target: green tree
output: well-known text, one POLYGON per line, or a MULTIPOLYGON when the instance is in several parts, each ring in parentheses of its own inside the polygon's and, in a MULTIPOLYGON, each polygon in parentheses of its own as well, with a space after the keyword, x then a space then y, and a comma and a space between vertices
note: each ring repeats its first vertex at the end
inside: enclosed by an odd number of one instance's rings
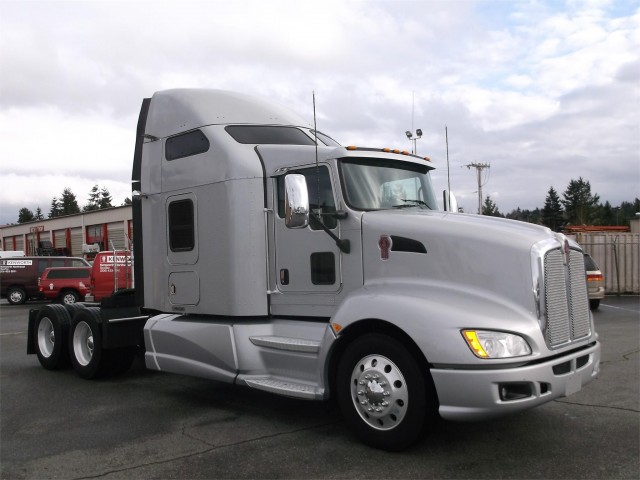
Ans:
POLYGON ((573 225, 585 225, 593 221, 594 214, 599 201, 599 196, 591 193, 591 189, 590 182, 584 181, 580 176, 578 180, 571 180, 567 188, 563 194, 565 200, 561 200, 565 210, 565 215, 568 222, 573 225))
POLYGON ((127 206, 132 205, 132 202, 131 198, 127 197, 126 197, 123 202, 121 206, 127 206))
POLYGON ((60 215, 69 215, 73 214, 80 213, 80 208, 79 208, 75 194, 67 187, 63 191, 60 201, 60 215))
POLYGON ((112 198, 107 188, 103 187, 100 192, 99 207, 101 209, 109 208, 113 207, 112 202, 112 198))
POLYGON ((611 226, 618 225, 619 218, 619 207, 612 207, 609 201, 607 201, 603 204, 600 204, 595 211, 593 218, 593 222, 595 225, 606 226, 611 226))
POLYGON ((20 224, 30 222, 34 220, 35 218, 33 212, 29 209, 25 207, 24 207, 19 210, 18 219, 18 224, 20 224))
POLYGON ((96 183, 91 190, 88 197, 88 203, 82 208, 85 212, 98 210, 100 207, 100 194, 98 185, 96 183))
POLYGON ((48 218, 53 218, 57 217, 61 215, 61 208, 60 203, 56 197, 53 197, 51 202, 50 211, 48 215, 48 218))
POLYGON ((564 222, 562 205, 559 196, 553 187, 550 187, 541 214, 542 224, 554 231, 558 231, 564 222))
POLYGON ((499 212, 497 205, 493 201, 490 196, 487 196, 484 202, 482 210, 482 214, 487 216, 502 217, 504 216, 499 212))
POLYGON ((35 220, 43 220, 44 218, 41 208, 38 205, 35 215, 35 220))

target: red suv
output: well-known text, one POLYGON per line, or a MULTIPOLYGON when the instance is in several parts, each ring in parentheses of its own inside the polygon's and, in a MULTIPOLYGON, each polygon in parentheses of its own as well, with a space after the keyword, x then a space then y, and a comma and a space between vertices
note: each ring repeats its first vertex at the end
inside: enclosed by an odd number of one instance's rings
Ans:
POLYGON ((89 291, 91 267, 60 267, 58 268, 49 268, 45 269, 40 279, 39 288, 39 292, 45 297, 51 300, 58 300, 62 303, 67 304, 71 304, 83 300, 89 291))

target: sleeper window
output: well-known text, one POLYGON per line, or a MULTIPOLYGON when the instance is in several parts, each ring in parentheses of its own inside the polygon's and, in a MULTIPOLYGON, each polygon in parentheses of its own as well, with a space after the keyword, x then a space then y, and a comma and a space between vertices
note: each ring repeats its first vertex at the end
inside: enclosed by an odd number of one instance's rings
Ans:
POLYGON ((184 251, 190 251, 194 249, 195 238, 194 233, 194 208, 192 200, 188 199, 171 202, 168 207, 169 239, 170 249, 175 252, 184 251))

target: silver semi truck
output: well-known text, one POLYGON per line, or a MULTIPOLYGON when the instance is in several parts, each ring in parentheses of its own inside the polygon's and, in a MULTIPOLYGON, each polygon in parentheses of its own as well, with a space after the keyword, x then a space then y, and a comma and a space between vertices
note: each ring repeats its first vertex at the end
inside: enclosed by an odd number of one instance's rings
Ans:
POLYGON ((521 411, 578 391, 599 372, 600 346, 589 309, 581 247, 549 229, 525 223, 439 210, 429 173, 435 168, 428 159, 386 149, 343 147, 282 107, 248 96, 217 90, 178 89, 158 92, 143 101, 137 131, 132 180, 136 288, 104 299, 99 307, 50 305, 30 312, 28 348, 46 369, 58 369, 70 363, 80 376, 88 378, 125 371, 142 348, 148 369, 196 376, 308 400, 336 399, 348 425, 362 441, 383 449, 400 450, 414 443, 437 416, 450 420, 475 420, 521 411))

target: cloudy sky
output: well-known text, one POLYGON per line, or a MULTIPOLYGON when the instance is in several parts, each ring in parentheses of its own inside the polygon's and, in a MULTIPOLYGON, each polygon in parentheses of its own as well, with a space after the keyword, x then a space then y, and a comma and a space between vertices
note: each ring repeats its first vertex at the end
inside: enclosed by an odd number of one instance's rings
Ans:
POLYGON ((0 0, 0 224, 15 222, 22 206, 48 214, 52 199, 69 186, 83 207, 94 184, 108 188, 117 206, 130 194, 130 177, 136 121, 142 99, 161 89, 181 87, 221 88, 266 97, 286 105, 312 123, 312 91, 317 96, 318 128, 345 145, 412 149, 404 131, 421 128, 424 136, 416 142, 419 155, 429 155, 438 167, 434 180, 439 190, 447 187, 445 125, 448 129, 451 185, 465 211, 477 210, 477 174, 465 164, 491 164, 483 173, 483 194, 491 196, 501 212, 542 207, 551 185, 562 195, 571 179, 588 179, 594 192, 614 206, 640 196, 640 5, 637 0, 510 0, 374 0, 332 0, 118 1, 0 0))

